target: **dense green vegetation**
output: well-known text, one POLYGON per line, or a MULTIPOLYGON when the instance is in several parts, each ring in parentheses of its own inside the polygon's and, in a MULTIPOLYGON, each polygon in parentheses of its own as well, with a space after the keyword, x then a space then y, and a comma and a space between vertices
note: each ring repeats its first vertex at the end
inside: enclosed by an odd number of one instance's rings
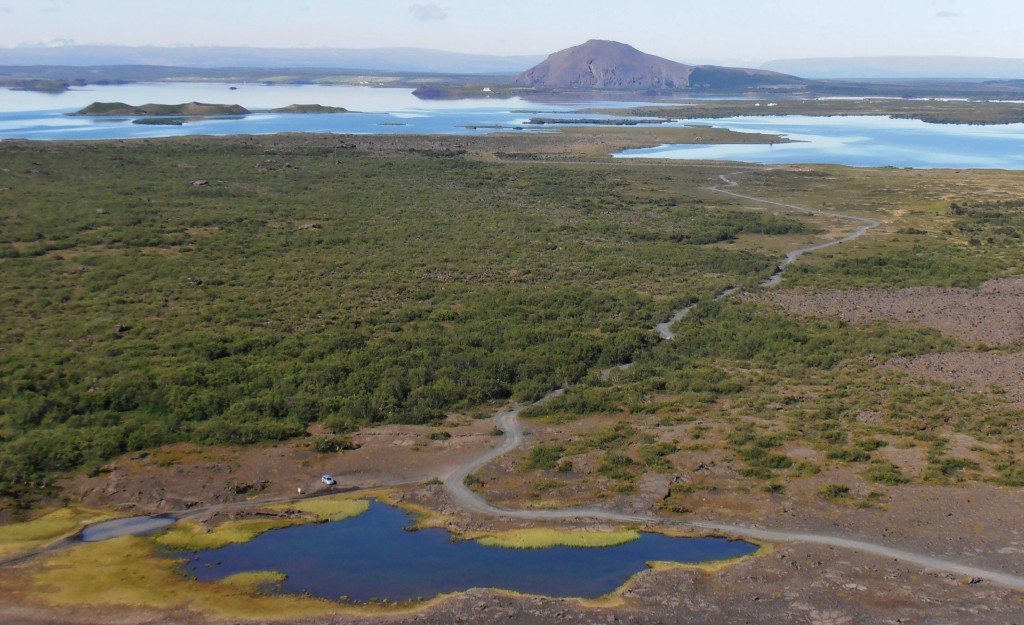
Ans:
POLYGON ((302 436, 311 422, 322 422, 340 434, 371 423, 433 423, 446 412, 510 397, 527 400, 583 378, 596 368, 625 362, 657 341, 649 328, 680 303, 716 292, 728 284, 753 284, 770 272, 774 258, 712 245, 750 233, 797 233, 807 230, 800 222, 763 213, 717 209, 692 196, 708 175, 691 169, 613 174, 583 168, 488 164, 452 153, 370 155, 335 139, 245 138, 61 144, 2 143, 0 261, 5 287, 0 293, 0 490, 16 496, 46 485, 47 476, 167 442, 246 443, 302 436))
MULTIPOLYGON (((765 480, 815 473, 824 464, 844 465, 870 482, 891 486, 913 479, 951 483, 990 470, 1002 484, 1024 484, 1024 470, 1014 454, 1020 439, 1017 413, 998 397, 970 397, 939 383, 925 382, 877 366, 892 357, 964 348, 938 332, 892 325, 792 318, 740 295, 712 301, 726 286, 753 287, 775 267, 778 251, 814 237, 826 221, 748 210, 751 203, 705 190, 721 170, 694 164, 487 162, 457 139, 369 141, 332 137, 268 137, 93 143, 0 143, 0 264, 7 287, 0 292, 0 490, 25 499, 63 471, 97 468, 107 458, 172 442, 243 444, 302 436, 315 421, 335 432, 312 439, 312 448, 327 453, 352 445, 343 435, 368 424, 437 422, 446 414, 505 399, 532 400, 561 385, 573 388, 525 414, 567 420, 594 414, 629 416, 578 440, 535 446, 522 468, 570 473, 577 455, 598 454, 597 472, 626 490, 642 472, 679 470, 673 455, 695 442, 727 451, 744 477, 765 480), (950 430, 1001 444, 981 468, 941 446, 950 430), (926 474, 909 477, 885 458, 885 444, 930 446, 926 474), (700 302, 676 328, 676 341, 660 342, 650 328, 681 305, 700 302), (646 429, 698 419, 687 441, 661 442, 646 429), (819 453, 812 463, 787 454, 793 444, 819 453)), ((783 287, 972 285, 1017 271, 1022 260, 1020 202, 995 174, 802 168, 742 173, 744 192, 802 205, 865 214, 897 214, 890 232, 806 256, 788 269, 783 287)))

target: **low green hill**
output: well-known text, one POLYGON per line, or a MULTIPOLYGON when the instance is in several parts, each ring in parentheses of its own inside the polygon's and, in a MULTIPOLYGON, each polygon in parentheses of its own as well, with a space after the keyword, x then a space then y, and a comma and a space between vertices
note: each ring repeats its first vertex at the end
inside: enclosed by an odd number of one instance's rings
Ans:
POLYGON ((325 106, 318 104, 293 104, 288 106, 279 108, 272 109, 268 112, 275 113, 297 113, 301 114, 306 113, 346 113, 350 111, 342 107, 325 106))
POLYGON ((146 104, 139 106, 134 106, 119 102, 106 103, 100 102, 96 102, 78 111, 74 115, 101 116, 127 116, 182 115, 245 115, 251 113, 248 109, 236 104, 213 104, 194 102, 179 104, 146 104))

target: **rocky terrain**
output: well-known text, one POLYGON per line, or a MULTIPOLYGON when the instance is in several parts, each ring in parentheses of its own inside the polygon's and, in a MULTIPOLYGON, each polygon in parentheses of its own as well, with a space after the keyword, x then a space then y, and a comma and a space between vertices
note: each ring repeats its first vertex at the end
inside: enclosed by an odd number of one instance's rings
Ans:
POLYGON ((930 378, 979 392, 989 391, 1001 395, 1017 405, 1024 406, 1024 353, 1013 353, 1007 354, 984 352, 951 352, 945 353, 923 355, 912 359, 898 358, 889 362, 888 366, 907 371, 915 375, 930 378))
POLYGON ((822 317, 838 317, 854 323, 885 320, 934 328, 965 343, 982 346, 983 351, 953 351, 891 360, 886 366, 954 385, 970 391, 989 392, 1015 404, 1024 405, 1024 353, 1014 350, 1024 339, 1024 278, 989 281, 978 289, 923 287, 881 291, 864 289, 849 291, 807 292, 800 290, 777 291, 763 296, 791 313, 822 317))
POLYGON ((775 291, 764 296, 792 313, 823 317, 838 317, 854 323, 884 319, 931 327, 969 343, 978 343, 991 346, 1010 343, 1024 339, 1024 278, 989 281, 979 289, 919 287, 896 290, 864 290, 809 292, 798 290, 775 291))

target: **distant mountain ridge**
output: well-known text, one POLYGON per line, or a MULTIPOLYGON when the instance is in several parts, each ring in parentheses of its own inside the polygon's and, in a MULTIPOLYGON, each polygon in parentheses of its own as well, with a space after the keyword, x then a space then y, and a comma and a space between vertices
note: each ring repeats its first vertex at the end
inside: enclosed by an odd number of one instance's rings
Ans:
POLYGON ((763 88, 792 88, 804 86, 805 81, 796 77, 766 70, 709 66, 692 66, 644 53, 631 46, 614 41, 590 40, 583 44, 551 54, 547 59, 516 77, 511 84, 518 87, 569 89, 653 89, 664 90, 687 89, 736 90, 763 88))
POLYGON ((902 56, 881 57, 815 58, 775 60, 761 65, 762 69, 797 74, 803 77, 819 79, 892 79, 909 78, 932 79, 1024 79, 1024 59, 945 56, 919 57, 902 56))
POLYGON ((209 68, 242 67, 279 68, 335 68, 351 70, 401 71, 425 73, 492 74, 514 74, 542 60, 542 56, 507 56, 466 54, 416 48, 347 49, 343 48, 268 48, 199 46, 195 47, 145 47, 82 45, 66 45, 56 47, 0 48, 0 65, 11 66, 44 65, 73 66, 106 66, 119 65, 209 68))

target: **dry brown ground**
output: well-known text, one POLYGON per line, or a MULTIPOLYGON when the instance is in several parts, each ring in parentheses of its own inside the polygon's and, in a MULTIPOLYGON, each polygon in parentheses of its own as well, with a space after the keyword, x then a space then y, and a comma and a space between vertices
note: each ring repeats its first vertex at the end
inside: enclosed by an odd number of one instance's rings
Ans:
POLYGON ((923 355, 911 359, 899 358, 891 360, 888 366, 906 371, 914 375, 938 380, 957 386, 981 392, 991 392, 1004 397, 1019 406, 1024 405, 1024 353, 956 352, 923 355))
POLYGON ((778 304, 791 313, 814 316, 836 316, 854 323, 883 319, 935 328, 964 342, 991 345, 1001 345, 1024 339, 1024 278, 989 281, 979 289, 920 287, 892 290, 864 290, 813 292, 798 290, 773 291, 763 296, 767 300, 778 304))
POLYGON ((88 506, 115 509, 132 514, 175 511, 204 505, 296 495, 299 488, 308 493, 330 489, 320 482, 321 474, 331 474, 337 481, 336 490, 370 486, 387 486, 425 481, 442 477, 494 444, 490 420, 454 418, 445 427, 409 426, 388 426, 366 429, 352 437, 361 448, 340 453, 320 454, 311 449, 308 440, 244 447, 197 447, 183 444, 166 447, 150 453, 125 456, 108 465, 103 472, 93 476, 79 475, 61 484, 65 495, 88 506), (452 435, 448 440, 432 440, 429 435, 443 429, 452 435))
POLYGON ((763 295, 764 299, 780 306, 789 313, 823 317, 838 317, 854 323, 886 320, 935 328, 967 344, 979 344, 987 347, 1002 346, 1003 351, 962 351, 924 355, 911 359, 897 358, 885 365, 918 376, 942 381, 967 390, 993 393, 1018 405, 1024 403, 1024 353, 1015 350, 1024 340, 1024 277, 990 281, 978 289, 922 287, 883 291, 869 290, 810 292, 800 290, 776 291, 763 295))

